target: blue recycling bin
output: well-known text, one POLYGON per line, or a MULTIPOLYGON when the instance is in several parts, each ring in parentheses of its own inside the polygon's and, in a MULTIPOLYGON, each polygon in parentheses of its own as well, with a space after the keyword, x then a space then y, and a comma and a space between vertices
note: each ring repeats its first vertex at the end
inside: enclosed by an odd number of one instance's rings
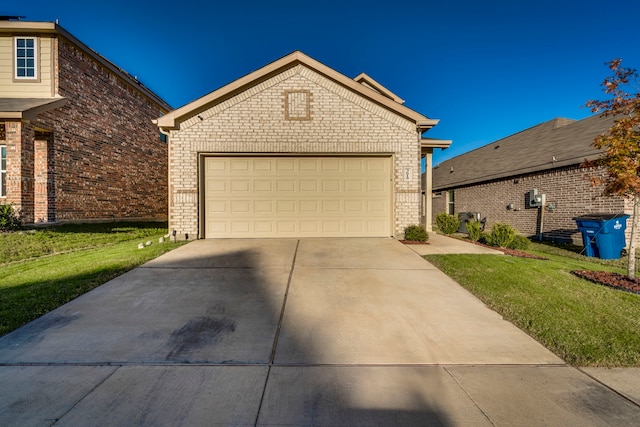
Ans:
POLYGON ((626 246, 625 232, 626 228, 626 221, 630 215, 622 214, 587 214, 573 218, 577 223, 579 231, 581 231, 585 248, 585 255, 591 257, 598 257, 602 259, 619 259, 622 251, 626 246))

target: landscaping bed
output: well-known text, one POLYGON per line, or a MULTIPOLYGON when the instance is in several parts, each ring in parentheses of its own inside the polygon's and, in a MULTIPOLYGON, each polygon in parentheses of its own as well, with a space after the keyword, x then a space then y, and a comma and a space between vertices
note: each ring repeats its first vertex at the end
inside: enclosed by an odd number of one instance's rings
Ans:
POLYGON ((594 283, 636 294, 640 294, 640 279, 636 278, 632 279, 624 275, 618 273, 602 271, 579 270, 575 270, 570 272, 578 277, 591 281, 594 283))

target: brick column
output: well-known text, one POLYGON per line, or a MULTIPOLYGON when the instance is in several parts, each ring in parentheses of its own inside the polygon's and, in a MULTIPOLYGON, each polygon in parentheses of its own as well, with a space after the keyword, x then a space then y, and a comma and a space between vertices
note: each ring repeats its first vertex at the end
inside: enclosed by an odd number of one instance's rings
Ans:
POLYGON ((34 222, 50 222, 55 221, 55 198, 53 178, 53 158, 52 154, 53 138, 53 133, 36 132, 36 136, 34 142, 34 222))

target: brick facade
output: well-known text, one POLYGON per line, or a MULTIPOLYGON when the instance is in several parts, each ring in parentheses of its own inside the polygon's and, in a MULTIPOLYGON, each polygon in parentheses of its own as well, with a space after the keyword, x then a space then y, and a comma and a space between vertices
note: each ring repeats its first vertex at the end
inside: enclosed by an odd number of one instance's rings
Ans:
MULTIPOLYGON (((582 237, 573 218, 580 215, 590 213, 624 213, 627 209, 623 198, 602 196, 603 186, 591 187, 590 176, 604 176, 605 170, 598 168, 582 168, 575 166, 554 169, 456 188, 447 189, 433 194, 433 224, 438 214, 447 211, 450 190, 454 191, 455 212, 480 212, 481 216, 487 218, 487 230, 496 222, 507 223, 523 234, 529 236, 540 235, 540 208, 528 208, 528 192, 533 189, 537 189, 539 193, 545 194, 547 206, 544 211, 542 232, 545 239, 551 239, 561 241, 571 241, 577 244, 582 244, 582 237)), ((628 220, 627 232, 628 235, 632 224, 628 220)))
POLYGON ((126 219, 167 220, 167 144, 160 140, 158 129, 151 121, 167 111, 167 107, 145 95, 142 91, 63 37, 56 37, 54 43, 55 93, 67 99, 65 106, 39 114, 35 120, 5 121, 8 140, 0 142, 7 145, 7 200, 20 210, 24 223, 126 219))
POLYGON ((199 168, 199 154, 206 153, 366 154, 371 153, 392 155, 394 171, 393 232, 400 237, 406 226, 420 223, 421 201, 420 174, 420 142, 416 129, 416 123, 386 109, 357 93, 299 63, 196 114, 180 123, 179 128, 170 132, 169 163, 169 225, 179 236, 200 234, 199 221, 200 216, 199 183, 201 176, 199 168), (292 120, 286 114, 287 93, 307 93, 309 97, 309 112, 300 110, 300 119, 292 120), (410 178, 403 176, 407 168, 410 172, 410 178))

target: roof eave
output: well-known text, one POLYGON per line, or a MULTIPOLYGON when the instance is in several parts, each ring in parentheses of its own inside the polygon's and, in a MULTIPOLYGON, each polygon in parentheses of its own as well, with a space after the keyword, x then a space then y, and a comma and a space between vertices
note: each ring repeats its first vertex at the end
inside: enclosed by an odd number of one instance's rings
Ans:
POLYGON ((49 102, 44 102, 43 104, 33 107, 18 111, 0 111, 0 118, 6 119, 29 120, 35 120, 38 114, 54 109, 61 107, 66 104, 67 100, 66 98, 61 97, 53 99, 49 102))
POLYGON ((434 148, 440 148, 444 149, 449 148, 452 143, 452 140, 448 140, 432 139, 428 138, 426 139, 422 139, 420 140, 421 146, 421 148, 425 149, 434 148))
POLYGON ((485 176, 480 179, 471 179, 456 181, 451 181, 441 185, 437 185, 437 179, 434 179, 434 191, 440 191, 446 189, 455 188, 472 185, 476 185, 487 182, 498 180, 510 179, 533 173, 541 173, 556 169, 574 166, 578 167, 586 161, 591 161, 600 157, 600 153, 594 153, 584 156, 584 158, 578 159, 577 158, 554 162, 546 167, 537 166, 535 167, 530 167, 512 171, 485 176))

